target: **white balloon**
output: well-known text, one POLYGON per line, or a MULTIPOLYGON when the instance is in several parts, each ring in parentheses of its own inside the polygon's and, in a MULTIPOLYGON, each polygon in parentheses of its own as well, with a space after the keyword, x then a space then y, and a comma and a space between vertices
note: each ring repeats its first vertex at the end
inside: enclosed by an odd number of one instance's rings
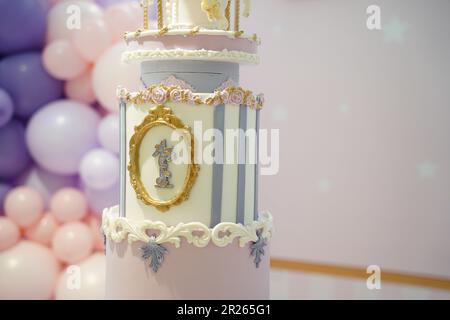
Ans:
POLYGON ((118 157, 109 151, 102 149, 94 149, 85 154, 81 161, 79 170, 80 176, 84 184, 91 188, 99 190, 104 190, 110 188, 118 182, 119 178, 120 166, 118 157))
POLYGON ((97 131, 98 139, 101 145, 108 150, 118 154, 120 150, 119 145, 120 134, 120 130, 119 115, 117 114, 109 114, 101 120, 97 131))
POLYGON ((98 145, 97 138, 97 129, 100 118, 96 111, 85 104, 70 100, 57 100, 43 107, 37 112, 33 116, 29 122, 26 132, 26 139, 29 150, 33 158, 39 165, 47 170, 56 174, 67 175, 75 175, 78 171, 80 162, 85 153, 98 145))
POLYGON ((140 81, 139 63, 130 63, 128 64, 121 61, 122 53, 128 49, 124 43, 117 43, 101 55, 94 67, 93 72, 93 88, 97 99, 103 107, 110 111, 117 112, 119 111, 119 103, 116 96, 116 88, 120 85, 126 88, 130 91, 135 91, 139 90, 141 86, 140 81))
POLYGON ((63 39, 71 40, 74 36, 76 32, 82 32, 83 23, 91 19, 101 19, 103 16, 103 11, 98 5, 89 1, 72 0, 68 1, 63 1, 53 6, 48 15, 47 20, 47 43, 54 42, 52 41, 63 39))
POLYGON ((55 298, 58 300, 103 300, 105 297, 105 258, 103 253, 96 253, 77 265, 67 267, 61 274, 56 289, 55 298))

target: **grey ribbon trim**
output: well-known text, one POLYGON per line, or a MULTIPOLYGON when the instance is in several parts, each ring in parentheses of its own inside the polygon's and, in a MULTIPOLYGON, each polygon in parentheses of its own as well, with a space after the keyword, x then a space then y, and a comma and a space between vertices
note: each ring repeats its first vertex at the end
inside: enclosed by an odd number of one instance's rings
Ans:
POLYGON ((248 110, 246 106, 241 105, 239 112, 239 129, 241 129, 239 133, 239 142, 238 165, 238 174, 237 197, 237 202, 236 223, 244 224, 245 218, 245 195, 246 161, 246 139, 245 132, 247 128, 247 110, 248 110))
POLYGON ((259 211, 259 140, 260 118, 260 110, 256 110, 256 123, 255 127, 256 131, 256 158, 255 171, 255 175, 254 182, 255 180, 254 195, 254 221, 258 221, 259 211))
POLYGON ((119 214, 122 218, 126 216, 125 212, 126 204, 126 166, 127 168, 126 159, 126 154, 127 150, 126 143, 127 138, 126 135, 126 104, 123 100, 120 103, 120 209, 119 214))
MULTIPOLYGON (((214 150, 215 154, 215 161, 213 164, 212 191, 212 195, 211 218, 210 227, 212 228, 221 222, 222 208, 223 179, 223 172, 224 168, 223 161, 223 144, 216 146, 214 150), (218 149, 216 148, 221 146, 222 150, 218 149), (220 163, 216 163, 218 159, 220 163)), ((224 138, 225 114, 225 107, 223 104, 215 107, 214 114, 214 128, 220 131, 224 138)))

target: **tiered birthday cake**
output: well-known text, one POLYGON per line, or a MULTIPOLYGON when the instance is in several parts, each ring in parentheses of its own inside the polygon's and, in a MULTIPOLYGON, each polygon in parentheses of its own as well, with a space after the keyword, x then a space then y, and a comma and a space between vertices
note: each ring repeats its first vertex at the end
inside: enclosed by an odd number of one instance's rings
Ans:
POLYGON ((259 41, 256 35, 246 35, 240 28, 240 17, 250 15, 250 1, 212 0, 157 0, 158 25, 154 31, 150 29, 148 20, 150 1, 141 2, 144 14, 144 25, 142 29, 124 34, 129 49, 123 55, 123 61, 141 63, 141 79, 146 88, 140 92, 129 92, 124 88, 118 88, 121 120, 121 197, 119 206, 104 211, 102 228, 105 236, 107 261, 106 280, 106 297, 110 299, 269 299, 269 242, 272 230, 272 217, 267 213, 261 213, 258 208, 258 149, 259 115, 264 103, 263 97, 239 86, 239 64, 258 62, 257 49, 259 41))

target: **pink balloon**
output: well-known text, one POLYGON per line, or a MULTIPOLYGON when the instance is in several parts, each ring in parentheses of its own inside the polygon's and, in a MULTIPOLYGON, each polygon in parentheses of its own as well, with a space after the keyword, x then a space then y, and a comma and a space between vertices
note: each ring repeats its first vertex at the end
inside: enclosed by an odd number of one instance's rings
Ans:
POLYGON ((69 40, 73 38, 75 34, 82 26, 86 21, 94 19, 101 19, 103 16, 103 10, 97 5, 89 1, 69 0, 71 1, 62 1, 54 6, 53 6, 48 15, 47 20, 47 42, 49 43, 56 40, 65 39, 69 40))
POLYGON ((76 176, 63 176, 52 173, 41 168, 37 166, 32 168, 24 174, 19 177, 15 182, 16 184, 21 185, 27 186, 32 188, 40 193, 44 200, 46 208, 52 195, 57 191, 62 188, 67 187, 73 187, 77 185, 78 180, 76 176))
POLYGON ((61 80, 66 80, 73 79, 81 75, 87 68, 88 64, 80 55, 73 45, 68 40, 57 40, 46 46, 43 53, 43 61, 45 69, 54 77, 61 80))
POLYGON ((50 203, 50 209, 52 213, 58 221, 63 223, 68 222, 72 222, 80 220, 84 218, 88 212, 88 204, 86 199, 83 193, 77 189, 71 188, 65 188, 60 190, 51 198, 50 203))
POLYGON ((139 64, 127 64, 121 61, 121 55, 126 49, 126 45, 122 43, 118 43, 109 49, 98 59, 93 71, 93 86, 97 99, 103 107, 110 111, 117 112, 119 111, 118 102, 116 96, 116 90, 119 84, 131 91, 135 91, 139 90, 140 86, 139 64))
POLYGON ((71 264, 77 263, 88 257, 92 253, 94 245, 94 241, 92 233, 90 229, 86 224, 79 222, 72 222, 62 225, 56 232, 52 241, 52 247, 56 257, 60 260, 66 263, 71 264))
POLYGON ((22 241, 8 250, 0 253, 0 299, 49 299, 52 297, 60 268, 59 264, 52 252, 44 246, 28 241, 22 241))
POLYGON ((28 228, 25 233, 26 237, 31 240, 47 246, 51 244, 52 239, 59 225, 55 217, 51 213, 47 213, 35 224, 28 228))
POLYGON ((65 83, 65 93, 68 98, 82 102, 88 104, 93 104, 96 100, 95 94, 93 90, 92 83, 92 70, 88 68, 84 73, 77 77, 73 79, 69 80, 65 83))
POLYGON ((2 251, 10 248, 16 244, 19 241, 20 237, 20 232, 19 228, 11 219, 4 217, 0 217, 0 251, 2 251))
POLYGON ((93 62, 108 48, 111 43, 111 36, 107 26, 105 22, 101 19, 94 19, 88 21, 83 24, 81 29, 75 34, 73 42, 75 47, 83 58, 87 61, 93 62))
POLYGON ((103 149, 94 149, 89 152, 82 158, 79 171, 82 182, 88 187, 99 190, 104 190, 112 187, 119 181, 120 165, 118 157, 111 152, 103 149))
POLYGON ((122 3, 116 4, 111 6, 106 9, 104 17, 111 33, 114 42, 121 41, 123 40, 123 36, 126 31, 134 31, 141 27, 142 21, 142 10, 137 2, 131 2, 129 3, 122 3))
POLYGON ((103 232, 101 228, 101 218, 93 215, 91 215, 87 220, 87 222, 93 234, 94 240, 94 250, 99 251, 103 251, 104 249, 104 241, 103 232))
POLYGON ((105 272, 106 264, 104 255, 101 253, 96 253, 91 256, 79 264, 80 286, 80 288, 76 290, 71 289, 66 285, 70 281, 69 277, 73 274, 69 267, 63 272, 56 286, 55 298, 58 300, 103 300, 105 297, 105 272))
POLYGON ((19 187, 10 191, 7 196, 4 203, 5 211, 6 215, 13 221, 21 227, 28 227, 37 222, 41 217, 43 213, 44 209, 44 202, 40 194, 36 191, 28 187, 19 187))

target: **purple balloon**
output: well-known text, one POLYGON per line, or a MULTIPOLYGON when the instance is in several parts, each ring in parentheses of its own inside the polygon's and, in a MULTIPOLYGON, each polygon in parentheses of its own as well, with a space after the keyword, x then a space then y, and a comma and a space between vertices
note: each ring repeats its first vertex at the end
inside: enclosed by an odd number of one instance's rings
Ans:
POLYGON ((120 185, 119 183, 110 188, 105 190, 96 190, 83 185, 84 192, 86 196, 90 207, 93 212, 101 215, 104 209, 117 205, 119 203, 120 185))
POLYGON ((4 90, 0 88, 0 127, 4 126, 7 122, 8 123, 11 118, 13 114, 13 103, 11 98, 8 93, 4 90))
POLYGON ((0 128, 0 178, 5 178, 7 179, 15 177, 25 171, 25 170, 31 162, 30 156, 29 156, 25 142, 25 131, 23 125, 16 120, 12 120, 6 125, 0 128))
POLYGON ((46 17, 49 7, 49 2, 46 0, 0 0, 0 53, 7 54, 25 50, 40 49, 43 45, 45 40, 46 26, 46 17))
POLYGON ((100 118, 96 112, 90 107, 84 104, 70 100, 60 100, 49 104, 37 112, 31 119, 28 125, 26 136, 28 146, 31 154, 38 164, 45 169, 56 174, 67 175, 73 175, 77 173, 81 159, 87 152, 97 146, 97 128, 100 118))
POLYGON ((0 183, 0 215, 3 215, 4 213, 4 201, 8 192, 10 191, 12 187, 9 185, 4 183, 0 183))
POLYGON ((63 82, 57 80, 51 77, 44 69, 41 59, 41 54, 37 52, 28 52, 7 57, 0 62, 0 86, 9 93, 13 101, 15 108, 14 112, 18 117, 27 118, 33 114, 37 109, 50 102, 60 98, 63 94, 63 82))

